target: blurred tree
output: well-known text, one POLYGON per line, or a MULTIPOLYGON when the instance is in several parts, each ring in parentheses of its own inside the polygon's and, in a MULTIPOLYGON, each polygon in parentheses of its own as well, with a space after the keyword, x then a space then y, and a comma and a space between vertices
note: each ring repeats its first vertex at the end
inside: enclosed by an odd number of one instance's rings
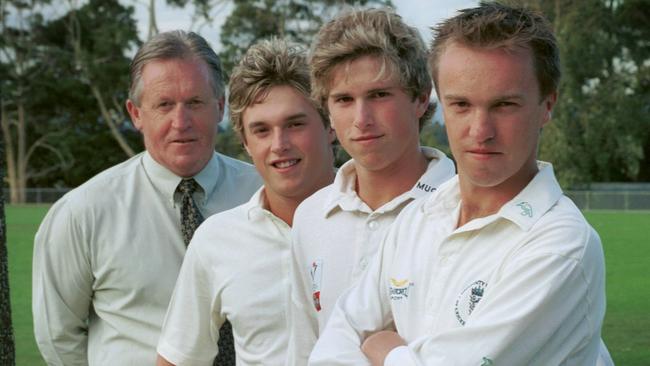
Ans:
POLYGON ((281 37, 285 37, 306 46, 310 44, 313 37, 325 20, 329 19, 346 5, 361 6, 391 6, 391 0, 257 0, 253 1, 241 0, 234 0, 234 9, 226 20, 221 30, 221 42, 223 46, 220 56, 227 74, 240 59, 248 48, 259 40, 275 35, 281 37))
POLYGON ((65 148, 58 140, 62 130, 52 129, 34 110, 34 106, 46 99, 52 100, 52 96, 44 95, 37 85, 37 81, 46 73, 45 63, 47 57, 37 40, 38 32, 34 30, 44 23, 40 9, 47 1, 28 1, 14 0, 1 2, 0 19, 3 37, 0 42, 0 77, 1 89, 0 104, 1 122, 7 170, 6 180, 9 186, 11 203, 25 202, 25 188, 29 179, 47 175, 71 166, 71 159, 65 148), (33 161, 38 158, 39 152, 47 152, 50 157, 49 164, 41 169, 33 169, 33 161))
POLYGON ((558 0, 550 1, 526 0, 515 2, 526 4, 543 12, 552 22, 559 42, 563 71, 559 101, 553 115, 553 121, 545 129, 541 144, 541 158, 553 162, 561 183, 566 186, 597 181, 650 181, 650 58, 650 7, 647 0, 585 0, 577 2, 558 0))

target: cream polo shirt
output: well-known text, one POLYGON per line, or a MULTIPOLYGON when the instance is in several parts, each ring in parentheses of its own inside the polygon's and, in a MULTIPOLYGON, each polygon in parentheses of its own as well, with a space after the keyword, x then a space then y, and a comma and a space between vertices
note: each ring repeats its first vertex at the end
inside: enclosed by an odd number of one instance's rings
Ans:
POLYGON ((433 191, 442 183, 455 175, 454 163, 439 150, 423 147, 422 151, 430 161, 426 171, 411 189, 373 211, 359 198, 355 190, 356 176, 354 161, 350 160, 339 169, 333 183, 303 201, 295 213, 292 234, 292 297, 289 322, 291 329, 289 356, 289 364, 304 366, 319 334, 321 333, 339 295, 358 280, 379 248, 379 243, 387 228, 405 206, 415 199, 433 191))
POLYGON ((361 342, 372 331, 395 328, 409 346, 395 348, 387 357, 384 365, 595 365, 599 352, 601 327, 605 311, 604 260, 599 237, 572 202, 563 195, 549 164, 539 162, 540 171, 522 191, 495 214, 473 220, 456 229, 460 208, 460 195, 457 177, 441 186, 437 193, 410 205, 395 222, 382 243, 380 254, 359 284, 342 295, 327 326, 311 355, 310 365, 370 365, 360 349, 361 342))
POLYGON ((248 203, 210 217, 197 229, 186 254, 165 320, 157 350, 167 360, 178 365, 211 365, 217 353, 217 344, 220 327, 227 317, 232 324, 237 360, 237 365, 280 365, 284 363, 287 349, 288 333, 286 323, 286 313, 289 296, 290 228, 286 223, 265 209, 264 190, 260 189, 248 203))
MULTIPOLYGON (((54 204, 43 221, 35 237, 33 264, 33 312, 36 341, 48 365, 154 365, 156 357, 156 345, 167 306, 186 250, 180 231, 180 194, 173 193, 181 179, 155 161, 148 153, 144 152, 101 173, 67 194, 54 204)), ((259 176, 252 165, 215 153, 204 169, 194 177, 202 188, 193 196, 204 217, 246 202, 261 184, 259 176)))

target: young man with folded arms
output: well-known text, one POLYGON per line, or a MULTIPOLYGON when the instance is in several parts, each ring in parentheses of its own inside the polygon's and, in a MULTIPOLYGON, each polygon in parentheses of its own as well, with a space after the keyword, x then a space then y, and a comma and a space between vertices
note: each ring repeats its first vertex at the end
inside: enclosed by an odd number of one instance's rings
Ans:
POLYGON ((370 9, 343 13, 322 27, 312 48, 310 60, 314 99, 328 111, 333 127, 342 146, 352 158, 338 170, 334 183, 305 200, 296 211, 293 235, 292 297, 289 322, 291 329, 289 356, 289 365, 304 365, 340 294, 359 279, 377 251, 380 238, 402 209, 415 199, 434 191, 441 183, 454 176, 454 165, 441 151, 419 145, 419 131, 424 123, 430 123, 433 106, 429 101, 432 85, 427 67, 425 46, 417 30, 405 24, 399 15, 388 9, 370 9))
POLYGON ((603 251, 599 237, 572 202, 563 194, 550 164, 536 160, 541 128, 548 123, 556 101, 560 72, 558 47, 549 23, 539 13, 486 2, 440 24, 436 29, 430 57, 431 72, 443 109, 450 146, 457 163, 458 175, 440 187, 434 194, 407 206, 382 241, 379 257, 357 285, 341 296, 326 328, 311 354, 310 365, 321 365, 591 365, 610 362, 600 338, 605 306, 603 251))

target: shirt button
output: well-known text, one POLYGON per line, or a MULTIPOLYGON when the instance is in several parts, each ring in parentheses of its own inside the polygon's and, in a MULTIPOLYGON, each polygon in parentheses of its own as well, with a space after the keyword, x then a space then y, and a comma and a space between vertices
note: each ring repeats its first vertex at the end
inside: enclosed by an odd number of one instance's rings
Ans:
POLYGON ((377 221, 373 220, 372 220, 367 223, 369 229, 374 231, 375 230, 377 229, 379 225, 377 221))
POLYGON ((366 269, 368 263, 366 259, 364 258, 365 259, 361 259, 359 263, 360 268, 362 271, 366 269))

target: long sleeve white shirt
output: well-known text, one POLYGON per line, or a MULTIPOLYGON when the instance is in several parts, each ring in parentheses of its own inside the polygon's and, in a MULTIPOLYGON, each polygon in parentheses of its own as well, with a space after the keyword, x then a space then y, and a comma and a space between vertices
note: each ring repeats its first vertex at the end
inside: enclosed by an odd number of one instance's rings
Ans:
POLYGON ((378 251, 381 238, 403 208, 416 199, 435 191, 439 185, 455 175, 454 163, 438 150, 422 146, 422 151, 429 161, 427 169, 412 188, 373 211, 360 199, 355 190, 356 176, 354 160, 350 160, 339 169, 333 183, 303 201, 296 211, 292 233, 292 292, 289 324, 291 328, 288 363, 295 366, 304 366, 319 334, 322 332, 340 294, 358 280, 378 251))
MULTIPOLYGON (((180 196, 174 192, 181 179, 159 164, 146 151, 101 173, 67 194, 54 204, 43 221, 35 237, 33 264, 33 311, 36 341, 48 365, 131 365, 138 366, 155 364, 156 345, 165 312, 186 250, 180 231, 180 196)), ((215 153, 204 169, 194 177, 202 188, 193 196, 204 217, 246 202, 261 184, 261 180, 251 165, 215 153)))
POLYGON ((188 248, 166 316, 157 350, 166 359, 176 365, 200 365, 211 366, 217 352, 217 345, 220 327, 227 318, 232 324, 237 360, 237 365, 283 365, 286 356, 288 336, 286 317, 289 293, 290 227, 283 221, 264 208, 264 191, 262 187, 247 203, 235 208, 212 216, 199 227, 188 248))
POLYGON ((600 332, 605 310, 604 262, 600 239, 573 203, 563 195, 549 164, 540 163, 540 171, 525 189, 493 215, 473 220, 456 229, 460 208, 460 197, 457 177, 446 183, 433 195, 416 202, 403 211, 385 237, 379 256, 358 285, 342 295, 310 358, 310 365, 369 365, 360 349, 361 343, 371 332, 394 328, 409 346, 395 348, 387 357, 384 365, 595 365, 599 352, 600 332))

